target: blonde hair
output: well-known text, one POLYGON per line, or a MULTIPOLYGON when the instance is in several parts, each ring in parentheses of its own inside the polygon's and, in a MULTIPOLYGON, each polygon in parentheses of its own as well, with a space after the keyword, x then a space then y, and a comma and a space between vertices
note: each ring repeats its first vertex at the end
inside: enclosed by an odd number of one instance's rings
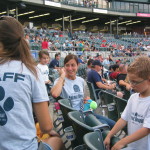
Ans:
POLYGON ((132 64, 128 67, 127 72, 128 73, 136 74, 137 76, 143 79, 148 79, 150 76, 150 58, 146 56, 142 56, 140 57, 139 57, 136 59, 135 60, 132 64))

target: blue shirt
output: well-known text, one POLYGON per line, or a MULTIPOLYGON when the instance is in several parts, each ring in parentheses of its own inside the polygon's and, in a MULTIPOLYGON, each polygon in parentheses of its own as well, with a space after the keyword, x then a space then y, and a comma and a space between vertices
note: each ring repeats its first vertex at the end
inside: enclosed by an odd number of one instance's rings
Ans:
POLYGON ((102 82, 103 84, 102 78, 99 73, 92 69, 90 69, 92 70, 88 72, 88 75, 87 80, 92 83, 93 83, 95 89, 99 89, 99 88, 96 84, 96 82, 102 82))
POLYGON ((84 64, 83 60, 79 58, 78 57, 78 62, 84 64))
POLYGON ((59 66, 59 61, 56 59, 54 59, 50 62, 49 67, 50 68, 60 67, 59 66))

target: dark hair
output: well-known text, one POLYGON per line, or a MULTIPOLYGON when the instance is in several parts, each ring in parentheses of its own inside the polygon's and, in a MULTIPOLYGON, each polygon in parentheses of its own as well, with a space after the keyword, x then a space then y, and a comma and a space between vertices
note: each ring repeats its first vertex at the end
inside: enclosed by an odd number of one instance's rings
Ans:
POLYGON ((39 53, 39 58, 42 58, 43 54, 47 55, 48 57, 49 55, 48 51, 44 50, 41 50, 39 53))
POLYGON ((56 53, 55 56, 55 58, 60 55, 60 53, 56 53))
POLYGON ((70 54, 66 56, 64 60, 64 65, 69 61, 72 59, 74 59, 76 62, 78 66, 78 60, 77 56, 73 54, 70 54))
POLYGON ((24 38, 24 31, 22 26, 20 22, 18 22, 15 18, 6 16, 2 16, 0 19, 0 42, 1 42, 3 46, 3 50, 4 51, 0 52, 0 64, 2 64, 8 61, 15 60, 19 60, 23 63, 24 63, 27 68, 37 77, 36 65, 31 54, 28 43, 26 41, 24 38))
POLYGON ((119 68, 119 65, 115 64, 113 65, 112 66, 113 71, 116 71, 117 68, 119 68))
POLYGON ((94 60, 93 59, 89 59, 87 63, 88 66, 92 64, 94 60))

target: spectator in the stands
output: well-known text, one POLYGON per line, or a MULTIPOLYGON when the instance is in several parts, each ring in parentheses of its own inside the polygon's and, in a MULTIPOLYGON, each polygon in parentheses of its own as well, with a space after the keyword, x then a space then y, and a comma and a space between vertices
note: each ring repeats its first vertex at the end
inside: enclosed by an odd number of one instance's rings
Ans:
POLYGON ((109 62, 112 63, 113 63, 113 59, 111 54, 107 57, 109 58, 109 62))
POLYGON ((53 124, 52 120, 50 116, 48 105, 49 97, 48 97, 42 76, 40 72, 37 68, 35 63, 32 57, 29 46, 24 38, 23 26, 15 18, 8 16, 1 16, 0 19, 0 106, 0 150, 40 150, 39 145, 45 150, 64 150, 63 142, 57 133, 53 129, 53 124), (43 134, 47 134, 47 138, 39 142, 37 138, 33 115, 33 111, 36 116, 40 126, 41 132, 41 137, 43 134), (4 103, 2 108, 2 100, 4 103))
MULTIPOLYGON (((76 55, 75 55, 70 54, 66 56, 64 60, 64 68, 58 69, 60 76, 59 78, 55 80, 53 88, 52 87, 51 92, 52 96, 56 98, 60 96, 60 97, 68 99, 70 99, 70 101, 72 105, 73 108, 77 110, 81 110, 82 109, 83 99, 86 100, 90 98, 84 95, 84 88, 85 88, 84 84, 84 80, 80 77, 76 76, 76 75, 78 68, 78 59, 76 55), (87 98, 84 98, 85 97, 87 98)), ((113 127, 115 123, 114 121, 100 115, 94 113, 94 114, 98 120, 99 119, 102 123, 105 123, 109 125, 111 129, 113 127)))
POLYGON ((120 74, 117 75, 117 82, 118 84, 121 89, 121 91, 123 91, 125 87, 127 90, 130 86, 130 84, 125 81, 125 80, 127 76, 127 68, 128 66, 124 64, 120 64, 119 68, 120 74))
POLYGON ((88 72, 91 71, 93 61, 95 61, 93 59, 89 59, 87 63, 87 69, 86 72, 88 76, 88 72))
POLYGON ((105 58, 103 62, 103 66, 107 69, 109 68, 110 64, 109 57, 105 58))
POLYGON ((103 89, 107 89, 111 90, 115 88, 115 84, 110 84, 104 83, 103 79, 99 73, 100 72, 102 68, 102 63, 101 65, 100 61, 96 60, 94 60, 92 64, 92 68, 90 72, 89 70, 87 81, 91 82, 92 83, 93 83, 95 89, 100 89, 98 88, 103 89))
POLYGON ((56 53, 55 55, 55 59, 52 60, 49 65, 49 68, 55 69, 59 68, 59 63, 60 57, 60 53, 56 53))
POLYGON ((121 64, 121 60, 119 58, 117 61, 116 59, 116 64, 119 65, 121 64))
POLYGON ((42 50, 48 50, 49 48, 48 42, 46 38, 42 41, 42 50))
POLYGON ((50 89, 50 85, 51 81, 49 79, 49 70, 48 66, 47 66, 50 60, 49 54, 47 50, 43 50, 39 52, 39 64, 37 66, 39 69, 41 73, 47 89, 47 90, 49 94, 50 89))
POLYGON ((81 64, 85 64, 83 60, 83 55, 79 55, 78 60, 79 66, 81 64))
POLYGON ((104 59, 103 58, 101 54, 98 54, 97 56, 97 60, 98 60, 102 63, 104 59))
POLYGON ((114 80, 114 78, 115 80, 120 72, 119 71, 119 65, 114 64, 114 65, 111 66, 112 70, 113 70, 110 74, 110 79, 114 80))

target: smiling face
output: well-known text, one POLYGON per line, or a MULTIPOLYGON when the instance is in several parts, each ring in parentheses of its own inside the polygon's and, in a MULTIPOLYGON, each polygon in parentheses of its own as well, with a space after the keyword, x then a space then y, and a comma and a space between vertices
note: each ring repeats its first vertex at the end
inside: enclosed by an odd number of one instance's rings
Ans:
POLYGON ((132 88, 135 92, 140 93, 141 96, 146 96, 150 95, 149 92, 150 94, 150 78, 148 79, 143 79, 139 77, 135 74, 131 73, 128 73, 128 78, 130 82, 132 88))
POLYGON ((78 65, 75 59, 71 59, 65 64, 64 68, 65 66, 66 76, 67 78, 71 79, 75 79, 76 78, 76 74, 78 69, 78 65))
POLYGON ((40 63, 43 65, 47 65, 49 63, 50 57, 48 55, 44 54, 42 54, 42 57, 40 59, 40 63))

